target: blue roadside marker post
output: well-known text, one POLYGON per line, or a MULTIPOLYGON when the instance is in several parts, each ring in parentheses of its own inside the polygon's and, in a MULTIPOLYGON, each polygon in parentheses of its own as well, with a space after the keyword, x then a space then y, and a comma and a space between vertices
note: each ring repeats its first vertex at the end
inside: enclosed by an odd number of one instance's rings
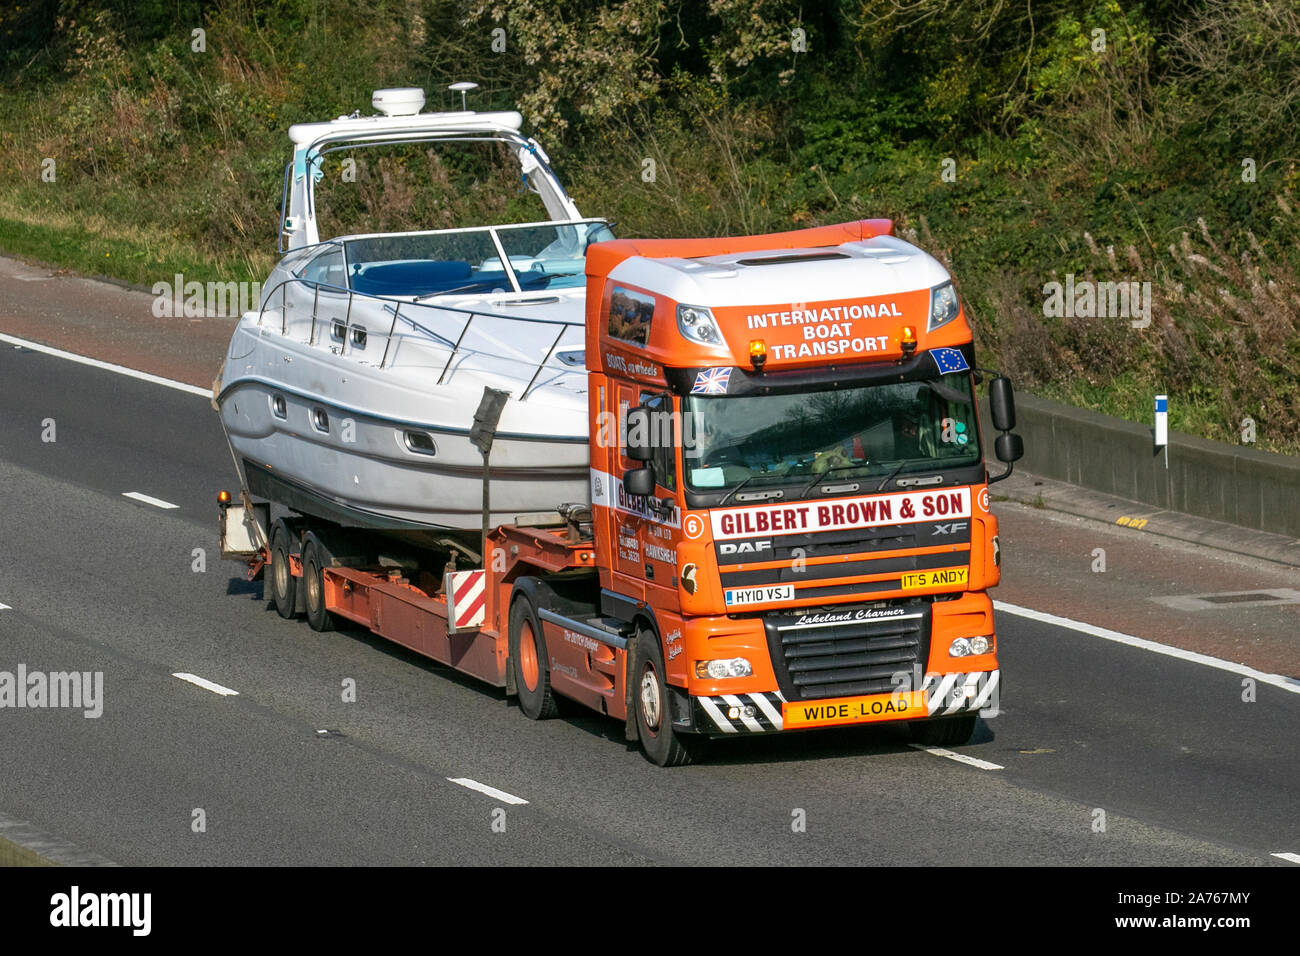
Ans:
POLYGON ((1155 424, 1154 428, 1155 438, 1155 444, 1157 452, 1163 448, 1166 470, 1168 466, 1168 434, 1167 411, 1167 395, 1162 394, 1155 396, 1155 424))

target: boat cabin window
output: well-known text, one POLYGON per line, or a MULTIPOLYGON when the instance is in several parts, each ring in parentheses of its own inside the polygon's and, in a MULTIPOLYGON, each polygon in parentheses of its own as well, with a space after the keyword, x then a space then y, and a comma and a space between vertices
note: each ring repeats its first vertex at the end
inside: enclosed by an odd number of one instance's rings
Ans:
POLYGON ((334 247, 329 249, 312 259, 302 271, 301 276, 305 281, 346 288, 346 281, 343 254, 341 249, 334 247))
POLYGON ((513 290, 489 232, 480 231, 384 236, 350 240, 346 242, 349 264, 349 283, 355 291, 380 296, 423 296, 513 290))
POLYGON ((604 223, 580 223, 569 225, 543 225, 518 227, 498 230, 498 236, 515 272, 522 291, 577 287, 585 284, 585 253, 589 243, 614 239, 612 231, 604 223))
POLYGON ((585 253, 589 243, 613 238, 613 234, 604 222, 563 224, 552 223, 428 233, 376 236, 344 240, 348 265, 348 283, 353 290, 370 295, 428 297, 443 295, 547 290, 582 286, 585 282, 585 253), (509 268, 503 263, 497 241, 509 261, 509 268))

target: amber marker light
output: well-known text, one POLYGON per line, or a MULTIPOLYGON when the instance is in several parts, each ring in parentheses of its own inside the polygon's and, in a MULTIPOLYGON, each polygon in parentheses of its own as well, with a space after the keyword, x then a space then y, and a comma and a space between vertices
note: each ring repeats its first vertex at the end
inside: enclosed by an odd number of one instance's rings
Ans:
POLYGON ((755 370, 761 370, 767 359, 767 347, 764 340, 760 339, 750 340, 749 347, 749 355, 751 364, 755 370))
POLYGON ((903 353, 908 356, 912 355, 916 351, 917 345, 916 332, 913 326, 908 325, 903 327, 900 342, 903 353))
POLYGON ((231 494, 227 491, 223 490, 218 493, 218 503, 223 507, 229 506, 231 502, 231 494))

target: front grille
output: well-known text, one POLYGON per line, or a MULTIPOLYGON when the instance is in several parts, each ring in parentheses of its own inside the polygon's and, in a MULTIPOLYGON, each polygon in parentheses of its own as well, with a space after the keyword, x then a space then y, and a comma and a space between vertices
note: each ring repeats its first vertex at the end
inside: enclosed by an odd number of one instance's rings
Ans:
POLYGON ((931 610, 929 601, 915 601, 886 607, 862 608, 829 607, 796 614, 770 615, 764 621, 771 657, 780 688, 788 701, 920 690, 928 658, 931 610))
POLYGON ((896 579, 875 582, 822 585, 818 581, 883 574, 901 574, 969 565, 970 522, 940 523, 930 522, 828 532, 804 533, 722 541, 716 544, 719 579, 724 590, 782 584, 795 584, 800 599, 861 595, 860 600, 870 600, 866 593, 874 591, 897 591, 901 585, 896 579), (904 553, 915 549, 947 546, 947 550, 924 554, 904 553))

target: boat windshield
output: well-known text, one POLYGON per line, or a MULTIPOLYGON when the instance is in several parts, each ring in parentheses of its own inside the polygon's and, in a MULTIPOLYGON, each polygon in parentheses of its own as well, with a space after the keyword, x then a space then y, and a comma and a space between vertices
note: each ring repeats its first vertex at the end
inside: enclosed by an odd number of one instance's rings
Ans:
POLYGON ((590 243, 615 238, 608 225, 602 222, 532 224, 424 233, 373 236, 344 240, 349 288, 372 295, 428 297, 486 292, 525 292, 579 287, 585 283, 585 252, 590 243), (508 267, 502 261, 501 250, 505 251, 508 267))
POLYGON ((683 453, 687 484, 696 492, 738 488, 757 489, 790 485, 795 492, 820 478, 887 483, 897 476, 975 465, 980 457, 970 376, 948 375, 939 379, 787 394, 725 397, 687 396, 683 401, 683 417, 693 433, 683 453))

